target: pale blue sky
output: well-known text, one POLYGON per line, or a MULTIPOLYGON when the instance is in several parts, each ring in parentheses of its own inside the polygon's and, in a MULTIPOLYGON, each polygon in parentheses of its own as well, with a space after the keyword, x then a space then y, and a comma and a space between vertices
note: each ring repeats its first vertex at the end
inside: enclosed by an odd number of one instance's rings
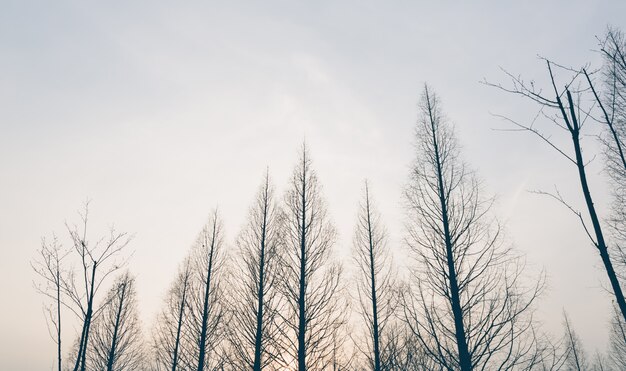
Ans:
MULTIPOLYGON (((520 120, 531 120, 537 108, 479 83, 485 77, 493 81, 505 81, 499 66, 542 82, 546 75, 537 53, 574 66, 590 61, 598 64, 595 36, 603 33, 608 23, 626 29, 626 1, 582 1, 472 2, 373 1, 293 2, 180 2, 0 1, 0 291, 5 299, 0 307, 0 368, 7 370, 41 370, 53 367, 54 345, 48 338, 41 307, 42 298, 33 291, 30 264, 42 236, 55 232, 65 238, 62 222, 76 220, 76 211, 87 197, 91 199, 95 230, 103 231, 113 222, 121 229, 136 233, 131 269, 138 277, 140 305, 147 331, 176 269, 212 207, 220 205, 230 242, 236 236, 267 164, 279 192, 285 188, 303 138, 307 139, 333 218, 340 232, 337 249, 349 249, 362 179, 368 177, 396 247, 401 244, 403 215, 401 194, 412 158, 412 136, 421 84, 428 82, 440 95, 449 118, 456 123, 465 157, 484 179, 487 191, 498 195, 497 215, 506 222, 509 239, 528 256, 531 270, 547 269, 550 286, 537 311, 549 330, 561 332, 561 312, 564 306, 590 351, 605 344, 610 297, 605 293, 600 261, 572 216, 551 201, 525 192, 531 189, 552 189, 555 184, 577 206, 580 201, 574 169, 531 136, 493 131, 506 125, 489 112, 502 113, 520 120)), ((601 206, 609 200, 598 160, 591 167, 594 192, 601 206)), ((597 146, 591 137, 585 140, 590 155, 597 146)))

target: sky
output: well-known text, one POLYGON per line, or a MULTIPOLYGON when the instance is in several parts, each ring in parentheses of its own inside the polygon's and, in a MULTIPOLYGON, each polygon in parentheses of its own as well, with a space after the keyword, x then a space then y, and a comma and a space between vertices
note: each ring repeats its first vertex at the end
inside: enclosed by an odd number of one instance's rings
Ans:
MULTIPOLYGON (((576 207, 583 206, 574 167, 541 142, 527 134, 502 131, 508 124, 494 115, 498 113, 528 123, 538 111, 536 106, 479 82, 508 82, 500 67, 541 83, 547 78, 541 55, 571 66, 600 65, 596 39, 610 24, 626 30, 626 1, 579 1, 473 2, 375 1, 261 2, 59 1, 49 2, 1 0, 0 5, 0 273, 0 370, 52 370, 55 346, 49 337, 42 310, 43 298, 34 291, 31 263, 43 237, 55 233, 67 244, 64 222, 75 223, 84 200, 90 200, 93 239, 111 227, 134 234, 129 268, 136 277, 143 323, 147 334, 177 268, 214 206, 220 209, 230 246, 242 224, 267 166, 279 194, 284 191, 304 140, 309 148, 332 219, 339 233, 336 249, 348 253, 364 178, 368 180, 396 251, 402 252, 405 217, 402 194, 414 156, 414 131, 420 92, 426 81, 439 95, 448 118, 455 124, 464 157, 483 181, 486 194, 498 197, 494 213, 506 225, 507 240, 527 257, 529 275, 545 270, 549 284, 537 307, 537 316, 548 330, 560 336, 564 308, 590 353, 605 348, 611 300, 599 258, 572 215, 559 204, 528 191, 557 189, 576 207)), ((610 194, 600 155, 589 166, 593 196, 605 216, 610 194)), ((590 135, 583 142, 590 159, 598 151, 598 142, 590 135)), ((76 327, 68 329, 66 345, 72 341, 76 327)))

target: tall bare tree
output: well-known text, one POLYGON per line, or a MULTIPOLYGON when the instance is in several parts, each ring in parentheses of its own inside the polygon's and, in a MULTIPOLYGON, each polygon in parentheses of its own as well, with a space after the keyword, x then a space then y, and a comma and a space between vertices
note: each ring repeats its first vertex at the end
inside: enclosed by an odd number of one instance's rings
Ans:
POLYGON ((33 269, 41 281, 35 284, 36 290, 53 302, 45 306, 46 320, 50 334, 57 346, 57 363, 58 371, 62 371, 62 324, 61 309, 63 305, 63 291, 66 285, 64 281, 65 277, 65 273, 63 265, 63 261, 69 252, 64 249, 55 235, 52 240, 50 243, 43 237, 40 250, 38 252, 38 257, 34 259, 31 265, 33 269))
POLYGON ((608 165, 611 176, 624 192, 626 177, 626 40, 622 32, 616 28, 609 28, 600 45, 605 62, 603 70, 604 80, 604 96, 600 97, 586 70, 584 72, 597 104, 601 111, 601 119, 605 125, 607 133, 604 139, 607 149, 608 165))
POLYGON ((540 290, 541 282, 526 288, 522 281, 523 262, 502 242, 500 226, 490 215, 491 200, 482 197, 480 186, 474 175, 460 159, 458 147, 452 128, 443 114, 437 96, 424 85, 416 134, 418 154, 406 193, 409 215, 407 242, 417 257, 417 266, 413 271, 412 287, 404 296, 404 307, 406 319, 425 353, 443 369, 457 370, 522 368, 532 358, 535 347, 532 338, 532 304, 540 290))
POLYGON ((589 369, 589 365, 581 342, 577 334, 572 327, 566 312, 563 315, 564 320, 563 321, 565 329, 564 342, 566 351, 565 366, 570 370, 581 371, 589 369))
POLYGON ((619 310, 615 310, 610 323, 610 337, 608 355, 610 365, 616 370, 622 370, 626 369, 626 323, 623 319, 619 310))
MULTIPOLYGON (((613 294, 624 319, 626 319, 626 300, 617 274, 614 265, 609 246, 606 232, 594 201, 588 179, 587 163, 583 155, 583 147, 582 142, 584 125, 587 118, 591 117, 591 107, 583 107, 582 100, 583 89, 577 87, 582 76, 586 76, 587 83, 593 85, 585 68, 574 70, 560 66, 546 59, 550 88, 554 95, 551 97, 545 93, 533 82, 527 83, 518 77, 508 74, 512 82, 511 88, 493 84, 487 84, 529 99, 539 104, 541 108, 538 117, 545 117, 558 128, 566 132, 571 140, 572 147, 569 151, 558 146, 544 131, 539 129, 534 124, 526 125, 507 119, 522 130, 527 131, 537 136, 554 149, 576 168, 582 194, 587 211, 588 219, 579 211, 570 206, 559 194, 549 194, 572 211, 580 221, 584 231, 598 252, 611 287, 613 294), (561 69, 569 75, 568 81, 562 89, 558 88, 553 71, 553 67, 561 69), (590 220, 591 228, 587 227, 590 220)), ((596 98, 595 89, 591 89, 596 98)))
POLYGON ((364 188, 364 196, 360 206, 354 237, 354 257, 358 267, 360 276, 358 288, 360 311, 367 329, 368 335, 367 349, 361 349, 368 360, 369 366, 376 371, 391 369, 390 360, 385 357, 389 354, 387 350, 388 344, 387 330, 393 317, 397 299, 397 291, 392 273, 391 258, 387 245, 386 230, 382 224, 380 215, 373 204, 369 190, 369 185, 366 180, 364 188))
POLYGON ((612 248, 612 253, 615 257, 619 266, 619 271, 623 284, 626 274, 626 40, 623 33, 618 28, 609 28, 600 43, 600 47, 605 61, 603 68, 604 85, 603 96, 599 96, 588 73, 584 72, 597 104, 602 112, 600 122, 604 123, 604 134, 601 138, 605 148, 607 171, 610 177, 613 195, 612 215, 610 225, 614 242, 612 248))
POLYGON ((312 167, 307 148, 303 146, 299 162, 294 171, 285 199, 285 207, 286 251, 284 255, 285 272, 282 287, 283 294, 286 300, 286 307, 281 328, 286 351, 285 361, 299 371, 310 369, 318 370, 330 366, 334 347, 332 335, 344 321, 340 298, 340 285, 341 267, 330 262, 331 252, 335 239, 335 229, 327 218, 326 208, 321 196, 320 187, 317 176, 312 167))
POLYGON ((351 346, 350 337, 348 333, 351 329, 347 326, 340 326, 335 327, 331 335, 332 341, 329 364, 326 369, 334 371, 345 371, 358 369, 355 363, 355 357, 354 350, 351 346))
POLYGON ((103 310, 94 318, 93 339, 89 345, 88 368, 95 371, 104 370, 108 371, 119 370, 139 370, 145 368, 145 362, 143 350, 143 340, 136 299, 135 279, 127 271, 115 281, 104 301, 103 310))
POLYGON ((192 287, 186 332, 194 341, 193 352, 196 363, 194 368, 198 371, 202 371, 216 369, 222 365, 224 361, 220 346, 223 335, 223 324, 225 312, 223 304, 221 288, 222 274, 225 256, 222 225, 217 209, 211 214, 208 222, 202 230, 192 251, 191 260, 193 275, 192 287))
POLYGON ((283 241, 282 226, 282 213, 275 200, 274 189, 270 182, 269 172, 266 172, 262 183, 252 206, 249 211, 247 223, 238 236, 236 244, 238 248, 238 267, 234 269, 231 283, 234 289, 231 294, 233 314, 229 337, 236 367, 240 368, 244 367, 256 371, 272 367, 272 363, 278 357, 281 350, 277 349, 279 332, 277 321, 277 312, 279 308, 279 299, 278 283, 282 275, 280 256, 283 241))
POLYGON ((180 364, 189 364, 189 361, 180 362, 181 358, 185 359, 189 359, 187 349, 184 345, 187 338, 183 326, 186 320, 186 316, 189 304, 189 299, 191 287, 191 269, 189 259, 186 259, 179 271, 175 280, 167 295, 164 308, 158 317, 156 327, 153 333, 153 345, 155 356, 155 368, 160 369, 176 371, 180 364))

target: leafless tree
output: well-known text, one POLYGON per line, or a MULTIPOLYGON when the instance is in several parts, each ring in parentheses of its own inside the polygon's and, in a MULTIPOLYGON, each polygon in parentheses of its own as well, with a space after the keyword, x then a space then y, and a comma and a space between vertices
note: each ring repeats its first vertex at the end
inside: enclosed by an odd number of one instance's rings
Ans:
POLYGON ((41 247, 38 253, 38 257, 34 259, 31 265, 41 282, 34 283, 37 291, 54 302, 45 306, 46 320, 50 334, 57 346, 57 361, 58 371, 62 371, 62 324, 61 309, 63 305, 63 292, 65 285, 64 279, 65 275, 63 261, 69 252, 63 248, 55 235, 50 243, 44 238, 41 243, 41 247))
MULTIPOLYGON (((518 129, 529 132, 537 136, 574 165, 577 171, 582 193, 591 225, 591 230, 588 226, 588 222, 581 212, 571 206, 558 194, 548 194, 559 201, 575 214, 580 221, 584 231, 598 251, 611 286, 616 301, 624 318, 626 319, 626 300, 610 255, 611 251, 607 242, 607 236, 596 207, 594 203, 586 169, 587 163, 583 156, 582 135, 585 122, 591 117, 591 107, 583 107, 581 95, 590 90, 597 99, 595 88, 581 88, 578 80, 585 76, 588 84, 593 86, 585 67, 576 70, 560 66, 546 59, 550 87, 553 92, 553 98, 544 92, 533 82, 527 83, 520 78, 507 73, 511 80, 511 87, 487 83, 487 84, 529 99, 539 104, 541 108, 536 118, 543 117, 560 129, 568 133, 571 140, 573 155, 569 151, 558 146, 544 131, 537 128, 534 121, 529 125, 522 124, 510 119, 506 119, 514 124, 518 129), (566 72, 569 76, 568 80, 563 89, 558 89, 553 70, 553 66, 566 72)), ((602 101, 598 97, 597 104, 602 101)))
POLYGON ((280 302, 278 283, 282 278, 281 253, 283 240, 282 225, 282 213, 275 200, 274 189, 270 182, 269 173, 267 172, 249 213, 247 223, 237 238, 238 255, 237 268, 233 270, 231 297, 233 315, 229 329, 230 347, 233 353, 235 367, 251 369, 255 371, 273 368, 273 363, 280 354, 277 341, 279 334, 277 319, 280 302))
POLYGON ((104 300, 103 310, 94 318, 93 339, 90 344, 88 358, 88 368, 95 371, 104 370, 111 371, 116 370, 139 370, 145 368, 141 323, 139 319, 136 298, 135 280, 127 271, 117 279, 104 300))
POLYGON ((450 370, 497 369, 523 368, 534 357, 535 343, 532 336, 532 305, 542 286, 542 280, 529 286, 524 285, 522 273, 524 267, 523 260, 502 242, 500 225, 489 215, 492 201, 481 196, 481 187, 474 175, 460 159, 458 147, 452 128, 443 115, 437 96, 425 85, 419 107, 420 111, 416 133, 418 155, 406 193, 409 215, 407 242, 417 258, 417 266, 414 270, 411 288, 405 292, 403 305, 406 320, 423 350, 441 368, 450 370))
POLYGON ((345 326, 336 326, 331 334, 332 342, 332 346, 330 359, 330 363, 328 369, 334 371, 342 371, 355 370, 359 369, 355 364, 355 357, 354 350, 351 343, 349 333, 349 327, 345 326))
POLYGON ((196 363, 194 368, 198 371, 212 370, 220 368, 224 361, 220 346, 223 337, 224 311, 221 288, 222 274, 225 256, 222 224, 216 209, 211 215, 208 222, 202 230, 191 255, 191 265, 193 278, 190 295, 190 304, 186 324, 186 329, 182 332, 191 337, 193 345, 192 353, 195 357, 196 363))
POLYGON ((109 277, 124 265, 128 257, 123 252, 132 238, 126 233, 119 233, 112 227, 108 236, 104 237, 93 243, 87 238, 88 214, 88 203, 86 203, 83 210, 80 214, 81 222, 80 226, 74 226, 66 225, 72 242, 72 250, 66 259, 72 258, 78 262, 78 269, 68 268, 65 272, 65 277, 61 279, 62 287, 63 304, 79 318, 81 325, 81 333, 77 342, 76 349, 73 353, 74 362, 73 371, 85 371, 87 364, 87 351, 89 347, 90 332, 93 319, 103 307, 96 304, 96 297, 109 277))
POLYGON ((623 283, 626 273, 626 41, 622 32, 615 28, 609 28, 600 43, 600 48, 605 60, 603 69, 604 85, 604 94, 600 98, 588 73, 584 72, 597 104, 601 111, 600 120, 604 125, 604 134, 601 138, 605 148, 607 172, 610 178, 613 194, 612 216, 610 222, 611 230, 614 241, 611 252, 617 259, 616 263, 620 265, 619 271, 623 283))
POLYGON ((591 370, 596 371, 608 371, 613 369, 610 367, 604 354, 598 351, 597 350, 591 363, 591 370))
POLYGON ((309 369, 320 370, 330 366, 333 350, 333 334, 344 321, 344 315, 340 295, 340 285, 341 267, 336 264, 330 264, 331 251, 335 240, 335 230, 327 218, 325 205, 321 197, 317 175, 312 168, 307 148, 303 146, 300 160, 293 173, 290 186, 285 198, 285 209, 286 250, 284 257, 285 272, 281 286, 286 302, 286 307, 282 317, 281 329, 283 333, 285 356, 283 361, 300 371, 309 369))
POLYGON ((426 357, 415 336, 409 328, 398 322, 395 322, 388 326, 386 337, 386 346, 383 351, 381 358, 386 360, 384 368, 390 370, 423 371, 444 370, 441 366, 436 364, 431 358, 426 357))
POLYGON ((563 314, 564 319, 565 335, 564 340, 565 338, 566 358, 565 365, 568 370, 573 370, 580 371, 589 369, 589 365, 581 342, 578 336, 571 326, 569 319, 566 313, 563 314))
MULTIPOLYGON (((391 327, 397 302, 397 290, 392 272, 391 257, 387 245, 387 236, 379 214, 374 206, 370 195, 368 182, 365 182, 364 193, 364 198, 360 206, 354 237, 354 258, 359 271, 358 291, 360 309, 367 331, 365 346, 360 347, 368 361, 370 368, 376 371, 391 369, 388 350, 389 340, 387 334, 388 326, 391 327)), ((361 340, 356 343, 363 343, 361 340)))
MULTIPOLYGON (((155 365, 157 369, 177 371, 181 358, 188 359, 188 347, 183 346, 183 343, 187 338, 183 332, 183 328, 186 318, 186 313, 188 309, 191 286, 191 269, 189 260, 186 259, 178 273, 176 278, 166 297, 165 307, 159 315, 157 319, 156 327, 153 334, 153 345, 155 356, 155 365)), ((181 363, 189 365, 189 361, 181 363)))
POLYGON ((623 319, 619 311, 620 310, 615 310, 611 320, 610 337, 609 349, 608 352, 609 362, 615 370, 622 370, 626 369, 626 323, 623 319))
POLYGON ((567 360, 568 351, 564 344, 566 343, 564 338, 555 341, 545 333, 538 333, 534 327, 531 335, 534 345, 534 350, 529 361, 523 369, 528 370, 532 370, 553 371, 562 370, 567 360))
POLYGON ((158 316, 156 325, 153 331, 152 345, 155 357, 154 367, 159 370, 196 370, 200 371, 221 369, 225 361, 222 347, 226 317, 225 313, 222 286, 225 267, 226 254, 224 247, 223 227, 216 208, 211 214, 208 221, 203 228, 180 269, 175 280, 167 294, 164 307, 158 316))
POLYGON ((597 104, 601 111, 601 119, 606 126, 607 134, 604 141, 607 148, 607 157, 610 174, 617 184, 624 190, 626 179, 626 41, 622 32, 615 28, 609 28, 600 44, 601 50, 605 60, 603 71, 604 79, 604 96, 600 97, 591 80, 588 73, 584 72, 597 104))

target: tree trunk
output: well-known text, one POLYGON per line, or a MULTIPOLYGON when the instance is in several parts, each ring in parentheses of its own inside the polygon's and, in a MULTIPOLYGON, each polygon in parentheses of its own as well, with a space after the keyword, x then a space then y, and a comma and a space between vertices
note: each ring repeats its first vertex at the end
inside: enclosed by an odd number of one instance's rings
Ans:
MULTIPOLYGON (((578 170, 581 186, 585 201, 593 227, 596 238, 596 244, 617 302, 624 318, 626 321, 626 302, 617 276, 610 259, 608 248, 605 241, 602 229, 593 201, 588 184, 586 174, 585 165, 580 144, 580 127, 575 113, 573 100, 570 91, 567 89, 567 97, 570 108, 570 114, 573 122, 568 127, 571 133, 576 157, 576 165, 578 170)), ((564 110, 559 97, 558 102, 564 115, 564 110)))
POLYGON ((76 362, 73 370, 76 371, 80 369, 81 371, 85 371, 86 365, 86 352, 88 343, 88 339, 90 326, 93 308, 93 302, 94 284, 97 262, 93 262, 92 274, 91 279, 91 283, 89 293, 88 306, 86 314, 83 325, 76 362))
POLYGON ((366 202, 367 220, 369 244, 370 270, 372 301, 373 329, 373 337, 374 359, 374 371, 380 371, 381 367, 379 344, 379 333, 378 314, 376 288, 376 282, 374 262, 374 250, 372 235, 371 214, 368 187, 366 183, 366 202))
POLYGON ((57 295, 57 343, 58 371, 62 371, 62 346, 61 341, 62 343, 61 336, 61 304, 60 281, 60 275, 59 271, 58 260, 57 261, 57 275, 58 279, 56 283, 57 295))
POLYGON ((266 182, 264 196, 263 224, 262 225, 260 250, 259 273, 258 302, 257 318, 255 340, 255 349, 253 371, 261 371, 261 358, 262 346, 263 324, 264 296, 265 276, 265 247, 267 223, 268 203, 268 180, 266 177, 266 182))
POLYGON ((204 369, 206 354, 206 343, 208 320, 208 305, 210 290, 214 248, 215 240, 217 218, 215 218, 213 222, 213 227, 207 272, 207 276, 204 297, 204 302, 202 320, 202 326, 199 347, 199 358, 197 371, 203 371, 204 369))
POLYGON ((302 218, 300 242, 301 255, 300 260, 300 270, 299 291, 298 306, 299 314, 298 337, 298 371, 306 371, 306 316, 305 298, 306 288, 306 220, 306 158, 303 156, 302 193, 301 199, 302 205, 302 218))
POLYGON ((175 343, 173 352, 172 367, 172 371, 176 371, 178 358, 178 354, 180 341, 180 337, 182 326, 184 312, 184 308, 187 289, 188 279, 189 275, 187 270, 183 283, 183 289, 179 313, 175 343))
POLYGON ((107 371, 112 371, 114 362, 116 356, 117 338, 119 330, 121 315, 123 309, 124 299, 126 288, 126 282, 122 286, 121 295, 115 322, 114 329, 111 346, 109 353, 107 365, 107 371))

